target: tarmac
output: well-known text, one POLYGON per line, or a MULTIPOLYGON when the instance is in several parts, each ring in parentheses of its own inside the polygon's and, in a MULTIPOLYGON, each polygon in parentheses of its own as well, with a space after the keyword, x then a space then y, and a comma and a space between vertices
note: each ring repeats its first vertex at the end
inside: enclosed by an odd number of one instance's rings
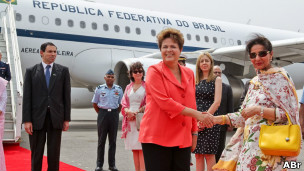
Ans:
MULTIPOLYGON (((69 164, 87 171, 94 171, 96 166, 97 146, 97 115, 93 108, 89 109, 72 109, 70 127, 68 131, 63 132, 62 138, 61 149, 61 153, 60 160, 65 163, 69 164)), ((124 143, 123 139, 120 138, 122 133, 120 128, 117 135, 116 160, 116 167, 121 171, 135 171, 133 160, 133 156, 131 150, 125 150, 124 143)), ((23 129, 22 136, 20 146, 29 149, 29 142, 27 133, 23 129)), ((300 169, 289 169, 295 171, 299 171, 304 170, 304 150, 301 150, 301 154, 298 158, 298 162, 302 162, 302 165, 300 169)), ((105 153, 105 161, 103 169, 108 170, 107 156, 108 142, 107 143, 105 153)), ((195 157, 192 153, 192 161, 194 164, 191 168, 191 171, 195 171, 195 157)), ((229 140, 234 132, 227 132, 226 144, 229 140)), ((46 150, 45 151, 45 155, 47 155, 46 150)), ((123 118, 121 116, 120 120, 123 118)), ((120 125, 121 128, 121 122, 120 125)))

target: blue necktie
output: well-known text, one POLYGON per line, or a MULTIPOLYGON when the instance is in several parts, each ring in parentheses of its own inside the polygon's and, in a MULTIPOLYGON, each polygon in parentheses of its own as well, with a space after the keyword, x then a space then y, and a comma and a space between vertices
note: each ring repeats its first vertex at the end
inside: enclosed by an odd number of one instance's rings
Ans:
POLYGON ((45 74, 46 80, 47 88, 49 88, 50 74, 49 68, 50 70, 51 66, 52 65, 48 65, 46 66, 46 70, 45 74))

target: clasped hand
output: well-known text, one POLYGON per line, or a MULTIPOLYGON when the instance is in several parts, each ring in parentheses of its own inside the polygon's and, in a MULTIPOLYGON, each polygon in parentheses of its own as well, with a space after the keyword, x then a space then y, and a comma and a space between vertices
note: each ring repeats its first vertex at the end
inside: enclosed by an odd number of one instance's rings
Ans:
POLYGON ((205 128, 209 128, 213 127, 214 124, 213 119, 213 115, 210 115, 212 114, 206 112, 202 112, 202 114, 198 119, 198 126, 200 130, 204 129, 205 128))
POLYGON ((137 116, 138 111, 136 112, 132 112, 129 110, 126 112, 127 116, 127 120, 132 121, 136 119, 136 114, 137 116))
POLYGON ((242 117, 246 120, 251 117, 259 113, 259 107, 257 106, 252 106, 250 107, 244 108, 241 112, 242 117))

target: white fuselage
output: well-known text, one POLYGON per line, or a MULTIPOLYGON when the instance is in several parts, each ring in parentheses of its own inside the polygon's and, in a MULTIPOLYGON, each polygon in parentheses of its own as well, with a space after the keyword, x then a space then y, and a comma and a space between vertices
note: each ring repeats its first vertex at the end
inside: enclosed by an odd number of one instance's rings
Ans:
MULTIPOLYGON (((184 35, 185 40, 184 51, 193 51, 214 48, 242 45, 255 33, 262 34, 271 40, 279 40, 300 37, 304 37, 304 34, 300 33, 266 28, 254 26, 237 24, 225 22, 165 13, 155 12, 145 10, 106 5, 97 3, 68 0, 19 0, 17 5, 13 5, 16 15, 16 22, 19 46, 23 72, 27 68, 41 61, 39 50, 41 44, 48 41, 53 42, 58 48, 58 53, 56 62, 69 67, 72 80, 72 87, 94 87, 104 82, 103 77, 107 70, 114 67, 118 61, 129 58, 136 58, 159 51, 156 41, 156 35, 163 29, 167 27, 171 27, 179 29, 184 35)), ((0 4, 0 10, 4 11, 7 5, 5 4, 0 4)))

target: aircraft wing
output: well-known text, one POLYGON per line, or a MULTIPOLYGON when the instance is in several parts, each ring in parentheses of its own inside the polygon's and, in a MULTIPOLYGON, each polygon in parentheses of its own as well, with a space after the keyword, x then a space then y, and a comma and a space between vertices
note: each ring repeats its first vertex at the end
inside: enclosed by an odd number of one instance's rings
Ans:
MULTIPOLYGON (((198 56, 202 53, 207 52, 211 53, 214 59, 216 64, 221 64, 224 69, 224 74, 230 74, 236 76, 240 78, 253 77, 255 74, 254 68, 253 68, 249 58, 245 50, 246 46, 244 44, 240 46, 227 47, 215 49, 209 49, 202 51, 188 52, 182 53, 188 56, 187 63, 195 64, 198 56)), ((273 64, 281 67, 289 65, 295 63, 304 62, 304 38, 296 38, 294 39, 290 39, 274 41, 271 42, 273 46, 274 55, 273 60, 273 64)))

